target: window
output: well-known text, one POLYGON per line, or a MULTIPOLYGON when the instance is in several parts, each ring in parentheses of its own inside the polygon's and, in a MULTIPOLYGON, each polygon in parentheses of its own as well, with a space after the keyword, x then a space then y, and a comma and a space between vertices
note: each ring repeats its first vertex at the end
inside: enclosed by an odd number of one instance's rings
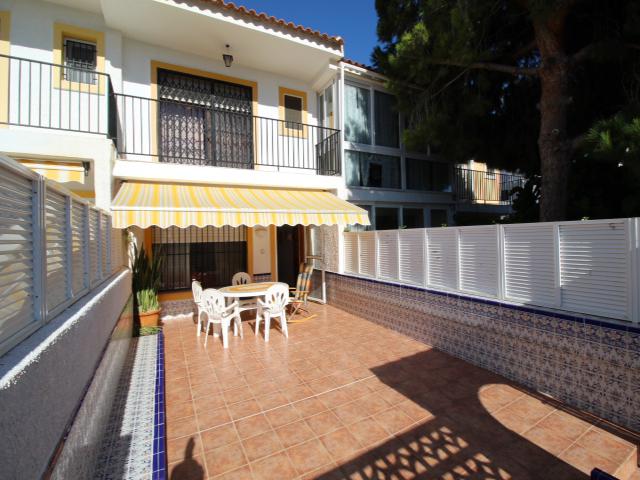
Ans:
POLYGON ((95 85, 97 81, 96 75, 88 71, 95 71, 97 66, 97 47, 95 43, 87 42, 80 40, 66 38, 64 41, 64 65, 71 68, 64 68, 64 79, 69 81, 95 85))
POLYGON ((284 121, 280 129, 280 134, 284 135, 300 137, 306 137, 306 129, 304 123, 306 123, 306 119, 307 101, 305 92, 293 90, 281 87, 279 91, 280 101, 280 120, 284 121))
POLYGON ((61 89, 87 91, 94 93, 104 93, 106 88, 104 75, 98 75, 104 72, 105 63, 104 59, 105 41, 103 32, 96 31, 70 25, 56 24, 54 26, 54 53, 53 64, 64 65, 54 77, 54 86, 61 89))
POLYGON ((350 142, 366 144, 371 144, 370 93, 369 89, 346 84, 345 87, 345 139, 350 142))
POLYGON ((395 109, 395 100, 392 95, 375 90, 374 97, 375 133, 375 145, 398 148, 399 146, 399 116, 395 109))
POLYGON ((406 208, 406 206, 403 210, 403 220, 402 224, 407 228, 424 228, 424 218, 423 209, 419 208, 406 208))
POLYGON ((399 209, 390 207, 375 207, 375 222, 376 230, 382 230, 397 229, 399 226, 398 219, 399 221, 399 209))
POLYGON ((399 157, 389 156, 346 150, 346 179, 349 186, 373 187, 382 188, 400 188, 400 161, 399 157))
POLYGON ((411 190, 451 192, 451 185, 449 171, 449 164, 441 162, 434 162, 425 160, 406 158, 406 187, 411 190))
POLYGON ((447 211, 443 209, 431 209, 431 227, 440 227, 448 224, 448 218, 447 211))

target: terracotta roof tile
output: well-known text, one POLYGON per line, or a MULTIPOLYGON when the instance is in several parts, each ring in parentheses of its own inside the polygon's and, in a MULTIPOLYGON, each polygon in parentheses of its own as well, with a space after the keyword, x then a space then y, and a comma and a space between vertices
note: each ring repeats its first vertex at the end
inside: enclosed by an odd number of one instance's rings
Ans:
POLYGON ((328 46, 341 50, 344 43, 342 38, 338 36, 332 36, 310 28, 268 15, 262 11, 260 13, 253 9, 249 9, 243 6, 223 0, 203 0, 203 2, 214 5, 235 13, 249 17, 253 19, 257 19, 265 23, 288 29, 320 40, 328 46))

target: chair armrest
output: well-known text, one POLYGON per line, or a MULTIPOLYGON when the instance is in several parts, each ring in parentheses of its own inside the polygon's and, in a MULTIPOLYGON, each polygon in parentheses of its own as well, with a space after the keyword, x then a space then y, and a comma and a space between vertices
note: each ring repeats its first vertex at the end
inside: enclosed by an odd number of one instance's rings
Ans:
POLYGON ((257 298, 257 304, 261 307, 267 307, 267 303, 266 305, 260 298, 257 298))
POLYGON ((226 307, 225 308, 225 312, 228 312, 235 308, 239 306, 239 304, 238 300, 233 301, 231 304, 226 307))

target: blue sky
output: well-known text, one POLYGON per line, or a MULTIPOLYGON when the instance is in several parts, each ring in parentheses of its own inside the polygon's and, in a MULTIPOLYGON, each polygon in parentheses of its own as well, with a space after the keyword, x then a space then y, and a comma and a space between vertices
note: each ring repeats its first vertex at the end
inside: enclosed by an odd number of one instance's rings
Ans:
POLYGON ((377 42, 376 29, 377 17, 373 0, 324 0, 315 2, 295 0, 234 0, 234 3, 290 21, 335 36, 341 36, 345 42, 345 57, 370 65, 370 55, 377 42))

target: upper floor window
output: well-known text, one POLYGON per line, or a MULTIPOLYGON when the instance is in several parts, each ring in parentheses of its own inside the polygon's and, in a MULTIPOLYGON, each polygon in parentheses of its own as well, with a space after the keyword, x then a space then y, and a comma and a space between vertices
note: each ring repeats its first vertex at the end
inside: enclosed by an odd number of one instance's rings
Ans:
POLYGON ((400 188, 400 158, 398 157, 346 150, 346 181, 349 186, 376 187, 383 188, 400 188))
POLYGON ((402 212, 403 220, 402 224, 407 228, 424 228, 424 213, 422 208, 403 207, 402 212))
POLYGON ((371 144, 370 94, 369 89, 347 84, 345 87, 345 139, 350 142, 366 144, 371 144))
POLYGON ((406 161, 406 188, 411 190, 430 191, 451 192, 450 166, 447 163, 407 158, 406 161))
POLYGON ((305 92, 293 90, 281 87, 279 92, 280 94, 280 119, 284 121, 284 125, 281 129, 281 135, 300 136, 305 136, 305 129, 307 105, 307 100, 305 92))
POLYGON ((395 100, 392 95, 376 90, 374 94, 375 139, 375 145, 397 148, 399 147, 399 117, 395 107, 395 100))
POLYGON ((63 46, 64 50, 64 65, 71 68, 64 68, 64 79, 68 81, 95 85, 98 77, 93 73, 97 67, 97 43, 68 38, 65 38, 63 46))

